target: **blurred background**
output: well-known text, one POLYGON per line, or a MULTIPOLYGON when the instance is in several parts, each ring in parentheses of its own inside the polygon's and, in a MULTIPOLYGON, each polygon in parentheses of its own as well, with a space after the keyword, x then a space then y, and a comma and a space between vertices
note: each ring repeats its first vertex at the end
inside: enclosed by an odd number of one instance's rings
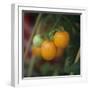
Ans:
POLYGON ((31 45, 30 45, 27 53, 25 58, 23 60, 23 75, 24 77, 28 77, 33 76, 31 77, 48 76, 56 76, 73 75, 80 75, 80 15, 76 14, 59 13, 39 12, 23 11, 23 25, 22 23, 23 29, 23 57, 28 46, 28 43, 30 39, 32 36, 33 30, 37 21, 38 16, 41 14, 38 26, 37 27, 34 34, 33 33, 33 38, 36 34, 37 31, 40 35, 41 34, 50 39, 51 37, 51 32, 56 32, 54 31, 64 29, 64 31, 68 32, 70 37, 70 41, 68 46, 64 51, 63 55, 62 56, 58 55, 59 56, 50 61, 43 60, 43 58, 41 57, 37 57, 37 56, 34 58, 35 60, 33 60, 32 45, 32 39, 31 41, 31 45), (34 61, 34 63, 35 64, 30 64, 33 63, 32 61, 34 61))

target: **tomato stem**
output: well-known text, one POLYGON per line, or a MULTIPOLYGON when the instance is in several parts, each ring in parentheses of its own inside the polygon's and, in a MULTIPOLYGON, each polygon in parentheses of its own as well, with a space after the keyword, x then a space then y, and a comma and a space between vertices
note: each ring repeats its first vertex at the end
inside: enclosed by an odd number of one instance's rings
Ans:
MULTIPOLYGON (((30 35, 29 40, 24 54, 24 60, 26 58, 27 54, 32 43, 33 36, 36 35, 34 34, 39 32, 38 26, 41 19, 42 14, 40 13, 37 18, 34 26, 32 32, 31 37, 30 35)), ((28 73, 27 71, 29 77, 30 76, 32 75, 33 68, 35 61, 35 57, 32 56, 32 57, 29 64, 28 73)), ((40 27, 39 26, 39 28, 40 28, 40 27)))
POLYGON ((28 73, 28 77, 30 77, 32 75, 33 69, 35 63, 36 57, 34 56, 33 55, 29 63, 28 73))
POLYGON ((26 57, 31 44, 32 40, 33 37, 36 32, 36 30, 40 30, 38 29, 37 29, 39 22, 41 18, 42 14, 40 13, 37 18, 35 25, 33 28, 31 36, 30 35, 29 40, 24 54, 24 60, 26 57))
POLYGON ((74 63, 77 63, 79 61, 80 55, 80 47, 79 49, 76 56, 74 63))

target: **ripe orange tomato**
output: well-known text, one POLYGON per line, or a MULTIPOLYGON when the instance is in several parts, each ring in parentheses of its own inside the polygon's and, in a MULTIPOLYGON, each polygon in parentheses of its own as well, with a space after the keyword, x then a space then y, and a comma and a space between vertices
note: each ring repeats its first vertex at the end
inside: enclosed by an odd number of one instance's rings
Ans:
POLYGON ((41 48, 39 47, 32 47, 32 55, 39 56, 41 55, 41 48))
POLYGON ((56 55, 56 48, 53 42, 51 41, 46 40, 42 43, 41 50, 41 55, 46 61, 50 61, 54 59, 56 55))
POLYGON ((69 33, 65 31, 59 31, 57 32, 56 32, 53 39, 54 39, 54 44, 55 42, 56 47, 65 48, 68 46, 70 37, 69 38, 69 33))

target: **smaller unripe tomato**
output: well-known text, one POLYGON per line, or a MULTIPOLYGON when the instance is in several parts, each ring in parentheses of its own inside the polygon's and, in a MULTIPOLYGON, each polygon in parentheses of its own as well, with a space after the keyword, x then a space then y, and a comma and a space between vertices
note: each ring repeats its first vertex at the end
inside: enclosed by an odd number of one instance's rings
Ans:
POLYGON ((41 36, 39 35, 35 35, 33 39, 33 45, 36 46, 40 46, 42 44, 43 40, 41 36))

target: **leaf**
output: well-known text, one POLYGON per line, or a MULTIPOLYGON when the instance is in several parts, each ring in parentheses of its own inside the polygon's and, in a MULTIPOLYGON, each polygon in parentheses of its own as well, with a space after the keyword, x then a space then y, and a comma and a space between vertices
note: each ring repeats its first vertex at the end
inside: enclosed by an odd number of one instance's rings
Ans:
POLYGON ((66 73, 70 73, 71 72, 70 69, 70 65, 71 67, 70 62, 71 58, 69 57, 67 57, 66 61, 65 59, 64 71, 66 73))
POLYGON ((71 68, 71 72, 73 72, 73 74, 78 75, 80 75, 80 63, 75 63, 77 64, 73 64, 70 68, 71 68))
POLYGON ((43 76, 44 74, 44 76, 47 75, 45 76, 49 75, 52 75, 53 70, 51 65, 49 63, 45 63, 44 66, 43 64, 40 70, 43 76))

